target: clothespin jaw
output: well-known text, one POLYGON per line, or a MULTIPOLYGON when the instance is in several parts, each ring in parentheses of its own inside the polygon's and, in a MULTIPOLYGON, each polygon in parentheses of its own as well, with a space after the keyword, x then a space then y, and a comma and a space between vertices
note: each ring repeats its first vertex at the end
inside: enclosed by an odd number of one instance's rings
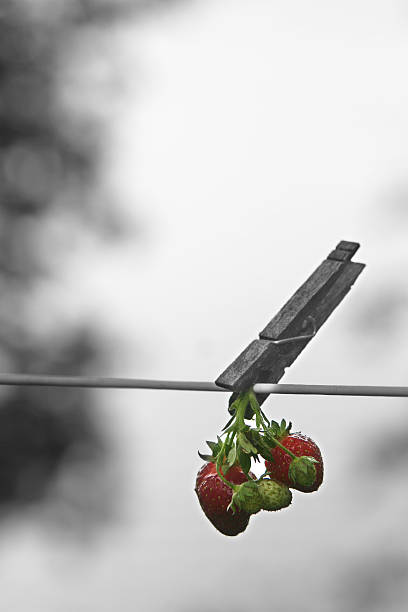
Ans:
MULTIPOLYGON (((276 383, 283 377, 286 368, 290 366, 300 354, 311 339, 346 295, 366 265, 351 261, 360 245, 353 242, 341 241, 259 334, 259 339, 254 340, 226 369, 215 381, 217 385, 237 392, 246 390, 257 382, 276 383)), ((266 399, 267 395, 257 397, 261 403, 266 399)))

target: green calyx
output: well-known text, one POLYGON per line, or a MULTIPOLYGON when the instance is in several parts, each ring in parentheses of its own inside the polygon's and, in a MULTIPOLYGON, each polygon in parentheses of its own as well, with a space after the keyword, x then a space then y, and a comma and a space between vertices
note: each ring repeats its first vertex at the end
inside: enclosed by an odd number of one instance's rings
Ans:
POLYGON ((202 459, 209 462, 214 462, 216 461, 219 454, 223 445, 223 442, 219 436, 217 436, 217 442, 210 441, 206 441, 206 443, 209 447, 211 451, 211 454, 205 454, 198 451, 198 454, 200 457, 202 459))
POLYGON ((262 509, 268 511, 276 511, 289 506, 292 500, 292 494, 290 490, 286 485, 274 480, 268 479, 261 479, 258 483, 258 490, 260 494, 262 502, 262 509))
POLYGON ((254 480, 250 480, 239 485, 234 485, 234 492, 229 507, 234 511, 238 509, 251 515, 259 512, 262 508, 262 498, 258 486, 258 482, 254 480))
POLYGON ((315 458, 307 456, 301 456, 293 459, 289 467, 289 471, 288 472, 289 478, 294 485, 304 487, 312 487, 316 480, 316 468, 314 464, 318 463, 315 458))
POLYGON ((276 441, 283 438, 289 434, 293 423, 289 422, 287 425, 285 418, 284 420, 283 418, 280 424, 275 421, 271 421, 269 426, 266 432, 266 436, 270 443, 272 447, 276 446, 276 441))

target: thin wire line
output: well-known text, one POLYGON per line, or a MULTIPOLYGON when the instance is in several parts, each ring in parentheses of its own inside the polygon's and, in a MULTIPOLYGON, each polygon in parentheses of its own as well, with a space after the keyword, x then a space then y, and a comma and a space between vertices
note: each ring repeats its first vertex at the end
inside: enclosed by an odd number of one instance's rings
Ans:
POLYGON ((176 381, 124 378, 111 377, 69 376, 43 375, 19 374, 0 374, 0 385, 46 386, 69 387, 113 388, 117 388, 171 390, 214 391, 225 392, 229 390, 222 388, 211 382, 189 381, 176 381))
POLYGON ((317 385, 295 384, 266 384, 261 383, 253 385, 255 393, 282 394, 319 395, 342 396, 356 396, 379 397, 408 397, 408 386, 371 386, 349 385, 317 385))
MULTIPOLYGON (((232 391, 218 386, 214 382, 196 381, 177 381, 105 377, 44 375, 28 374, 0 374, 0 385, 45 386, 68 387, 113 388, 172 390, 230 392, 232 391)), ((408 386, 369 386, 347 385, 318 385, 296 384, 278 384, 258 383, 253 386, 255 393, 279 394, 322 395, 345 396, 388 397, 408 397, 408 386)))

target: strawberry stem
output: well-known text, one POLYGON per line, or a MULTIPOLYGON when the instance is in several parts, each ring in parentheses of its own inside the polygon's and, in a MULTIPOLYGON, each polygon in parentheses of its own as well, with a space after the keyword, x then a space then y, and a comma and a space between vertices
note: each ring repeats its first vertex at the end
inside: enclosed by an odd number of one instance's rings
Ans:
MULTIPOLYGON (((217 472, 221 480, 228 486, 235 491, 237 486, 228 481, 225 476, 221 473, 221 469, 227 454, 231 448, 231 445, 236 435, 248 429, 248 427, 245 422, 245 416, 246 410, 249 400, 249 392, 241 393, 234 403, 235 412, 234 419, 232 423, 225 432, 227 435, 216 457, 215 463, 217 472)), ((248 473, 246 477, 250 478, 248 473)))
POLYGON ((237 486, 226 479, 222 473, 221 474, 219 463, 217 459, 216 465, 216 469, 217 473, 220 478, 227 486, 235 491, 237 486))
MULTIPOLYGON (((269 422, 263 418, 261 409, 256 397, 255 393, 252 387, 248 392, 249 400, 252 408, 256 416, 256 424, 258 428, 261 424, 265 430, 269 426, 269 422)), ((277 438, 273 436, 269 433, 269 438, 279 447, 285 452, 293 459, 297 457, 295 454, 281 444, 277 438)))
POLYGON ((263 415, 255 393, 252 387, 247 393, 251 407, 255 414, 256 420, 256 426, 261 428, 261 426, 265 428, 269 426, 269 422, 267 420, 263 415))
POLYGON ((221 472, 221 468, 225 455, 226 448, 229 443, 234 438, 235 434, 234 432, 231 438, 229 433, 225 439, 219 452, 216 458, 215 465, 217 473, 221 480, 231 489, 235 490, 236 485, 228 481, 225 477, 221 472))
POLYGON ((245 421, 245 413, 248 402, 248 393, 245 393, 240 396, 238 404, 236 410, 236 420, 234 426, 234 431, 237 432, 244 430, 246 426, 245 421))

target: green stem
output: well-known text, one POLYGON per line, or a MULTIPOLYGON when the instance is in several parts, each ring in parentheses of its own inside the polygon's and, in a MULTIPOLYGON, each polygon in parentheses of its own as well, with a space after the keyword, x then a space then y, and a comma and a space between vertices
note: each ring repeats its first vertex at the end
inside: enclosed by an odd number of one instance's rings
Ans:
POLYGON ((236 419, 234 431, 241 431, 246 428, 245 421, 245 413, 248 402, 248 394, 244 392, 240 398, 238 405, 236 409, 236 419))
MULTIPOLYGON (((220 464, 222 464, 222 461, 225 453, 225 449, 226 445, 229 440, 229 433, 221 448, 217 457, 215 464, 217 473, 221 480, 230 488, 234 490, 237 486, 227 480, 221 472, 220 468, 220 464)), ((231 439, 233 439, 233 438, 235 434, 234 433, 231 439)))
POLYGON ((217 473, 220 478, 229 488, 234 489, 235 485, 227 480, 222 474, 220 471, 219 467, 216 464, 216 467, 217 473))
POLYGON ((246 405, 248 400, 245 396, 247 394, 239 394, 233 403, 230 408, 234 408, 235 414, 229 422, 229 426, 224 431, 224 433, 235 433, 245 427, 245 423, 244 418, 246 405))
MULTIPOLYGON (((262 416, 259 404, 252 389, 239 394, 232 405, 235 410, 235 417, 230 425, 224 432, 226 437, 218 454, 215 462, 217 473, 221 480, 231 489, 236 490, 237 486, 227 480, 225 476, 221 473, 221 469, 226 449, 230 447, 231 443, 239 432, 246 431, 248 427, 245 422, 245 415, 247 406, 249 402, 256 416, 256 423, 257 427, 268 427, 269 423, 262 416)), ((245 475, 250 479, 249 473, 245 475)))
MULTIPOLYGON (((255 394, 252 388, 251 388, 248 393, 251 406, 257 416, 257 420, 259 419, 263 427, 265 428, 269 426, 269 424, 262 416, 260 407, 255 394)), ((293 459, 297 456, 285 447, 273 436, 269 434, 269 436, 274 443, 285 452, 293 459)))
POLYGON ((264 418, 257 399, 255 393, 252 388, 248 392, 248 397, 252 408, 256 416, 256 425, 257 427, 261 426, 265 428, 269 426, 269 422, 267 422, 264 418))

